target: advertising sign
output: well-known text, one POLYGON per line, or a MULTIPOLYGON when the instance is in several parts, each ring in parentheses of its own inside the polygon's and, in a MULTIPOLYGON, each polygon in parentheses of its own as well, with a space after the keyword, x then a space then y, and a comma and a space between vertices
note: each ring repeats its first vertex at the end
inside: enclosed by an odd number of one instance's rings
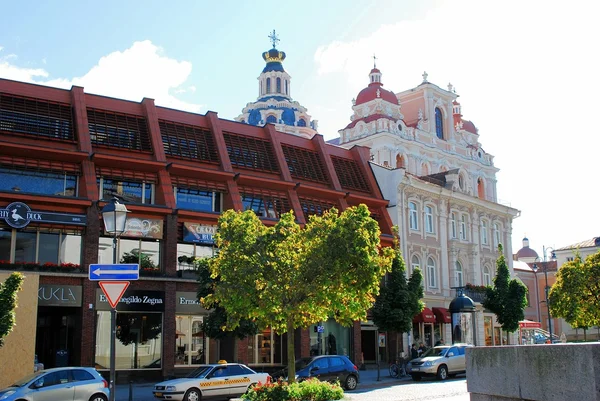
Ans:
MULTIPOLYGON (((125 230, 122 235, 124 237, 163 239, 163 220, 128 217, 126 221, 126 225, 125 230)), ((106 231, 105 230, 105 235, 110 236, 106 231)))
POLYGON ((195 223, 188 222, 184 222, 183 233, 183 241, 187 242, 205 244, 210 245, 214 245, 214 236, 217 230, 217 226, 213 225, 207 225, 195 223))
POLYGON ((0 219, 4 219, 7 224, 12 227, 18 229, 26 227, 31 222, 53 223, 62 224, 83 225, 87 225, 87 217, 84 215, 48 212, 31 210, 29 206, 22 202, 13 202, 4 209, 0 209, 0 219))

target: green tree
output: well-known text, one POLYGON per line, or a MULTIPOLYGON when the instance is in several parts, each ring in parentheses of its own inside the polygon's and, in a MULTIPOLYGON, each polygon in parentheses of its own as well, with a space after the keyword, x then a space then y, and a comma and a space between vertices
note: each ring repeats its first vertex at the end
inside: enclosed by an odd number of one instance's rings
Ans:
MULTIPOLYGON (((401 333, 409 332, 412 327, 412 318, 423 310, 424 305, 421 300, 424 294, 422 284, 423 277, 419 268, 415 269, 408 280, 405 263, 401 253, 398 249, 393 260, 390 273, 387 276, 387 280, 383 280, 380 287, 380 292, 372 309, 373 321, 378 327, 382 331, 401 333)), ((399 349, 398 342, 398 335, 396 335, 396 349, 399 349)))
MULTIPOLYGON (((240 320, 239 325, 232 331, 227 331, 223 329, 226 325, 227 321, 227 313, 224 308, 216 304, 207 316, 203 319, 202 330, 208 337, 216 339, 221 339, 230 334, 242 339, 249 336, 252 336, 258 333, 258 326, 254 321, 247 319, 240 320)), ((197 294, 199 300, 206 297, 214 292, 215 283, 219 281, 219 277, 212 278, 209 268, 210 258, 197 258, 195 261, 195 266, 198 276, 197 280, 199 283, 197 294)))
POLYGON ((589 256, 583 261, 578 253, 573 260, 563 264, 557 274, 557 281, 552 287, 549 296, 551 316, 564 318, 572 327, 586 329, 590 327, 600 325, 600 252, 589 256))
POLYGON ((15 324, 15 310, 18 305, 18 293, 22 288, 22 284, 24 280, 24 276, 18 272, 14 272, 2 283, 0 283, 0 347, 4 346, 4 338, 12 331, 15 324))
POLYGON ((507 332, 515 332, 519 327, 519 322, 524 319, 524 310, 527 305, 527 287, 519 281, 515 279, 510 279, 510 274, 503 252, 501 243, 498 247, 499 257, 496 262, 497 268, 496 276, 493 281, 495 286, 486 288, 486 295, 483 304, 484 308, 488 309, 496 315, 498 321, 507 332))
POLYGON ((379 283, 383 275, 389 270, 393 256, 393 248, 380 249, 380 231, 377 222, 371 218, 368 208, 364 205, 349 208, 341 214, 334 208, 320 216, 312 215, 303 229, 296 223, 293 212, 285 213, 274 226, 266 227, 252 211, 238 212, 229 210, 220 217, 216 239, 220 252, 210 263, 211 276, 217 279, 213 292, 202 299, 204 306, 210 308, 217 303, 227 311, 226 329, 235 329, 244 318, 255 321, 260 328, 270 327, 277 333, 287 333, 288 376, 293 382, 295 373, 294 330, 332 317, 342 325, 351 325, 354 320, 364 320, 379 291, 379 283))

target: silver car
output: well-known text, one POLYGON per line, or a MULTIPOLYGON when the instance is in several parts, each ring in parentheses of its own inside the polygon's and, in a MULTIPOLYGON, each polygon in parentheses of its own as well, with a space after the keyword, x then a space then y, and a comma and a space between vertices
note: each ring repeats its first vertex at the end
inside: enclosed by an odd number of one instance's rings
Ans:
POLYGON ((16 400, 37 401, 71 400, 76 401, 107 401, 109 397, 108 383, 102 377, 94 368, 84 367, 64 367, 44 370, 39 371, 25 377, 7 388, 0 390, 0 401, 12 401, 16 400))
POLYGON ((465 348, 472 346, 465 344, 455 344, 450 346, 437 346, 426 351, 421 357, 414 359, 407 364, 407 371, 415 381, 420 381, 423 376, 434 376, 441 380, 451 377, 459 373, 465 373, 466 369, 465 348))

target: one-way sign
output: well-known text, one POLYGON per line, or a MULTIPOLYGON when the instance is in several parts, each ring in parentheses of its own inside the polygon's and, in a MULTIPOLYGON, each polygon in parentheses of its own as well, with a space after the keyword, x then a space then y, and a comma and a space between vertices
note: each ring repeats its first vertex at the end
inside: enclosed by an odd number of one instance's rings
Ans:
POLYGON ((89 280, 94 281, 122 281, 139 280, 139 264, 90 264, 89 271, 89 280))

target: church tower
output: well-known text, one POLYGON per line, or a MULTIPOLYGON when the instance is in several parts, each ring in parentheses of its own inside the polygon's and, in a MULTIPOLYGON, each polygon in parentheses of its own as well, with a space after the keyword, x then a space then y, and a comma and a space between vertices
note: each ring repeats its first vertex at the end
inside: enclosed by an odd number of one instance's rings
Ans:
POLYGON ((283 61, 286 57, 286 53, 275 48, 279 40, 274 30, 269 36, 272 43, 273 48, 261 54, 266 64, 258 78, 259 84, 259 95, 256 101, 246 105, 241 114, 234 120, 256 126, 263 126, 270 123, 275 125, 277 130, 311 139, 317 132, 317 120, 311 120, 311 116, 307 114, 307 109, 291 98, 291 77, 283 68, 283 61))

